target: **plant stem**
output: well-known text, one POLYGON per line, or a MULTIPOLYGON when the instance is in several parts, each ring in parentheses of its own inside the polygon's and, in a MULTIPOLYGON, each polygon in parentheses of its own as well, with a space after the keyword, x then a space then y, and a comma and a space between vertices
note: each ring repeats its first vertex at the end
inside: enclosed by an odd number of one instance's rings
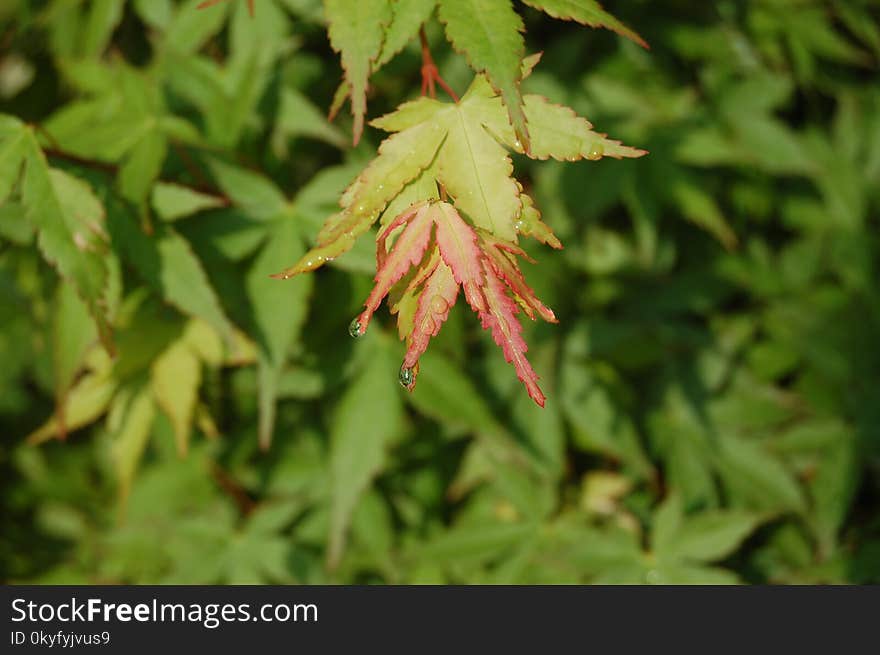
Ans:
POLYGON ((422 79, 421 94, 424 95, 428 94, 432 98, 436 98, 436 90, 435 83, 439 85, 456 103, 459 102, 459 98, 456 94, 440 75, 437 67, 431 55, 429 46, 424 26, 421 26, 419 33, 422 51, 422 60, 423 62, 421 70, 422 79))

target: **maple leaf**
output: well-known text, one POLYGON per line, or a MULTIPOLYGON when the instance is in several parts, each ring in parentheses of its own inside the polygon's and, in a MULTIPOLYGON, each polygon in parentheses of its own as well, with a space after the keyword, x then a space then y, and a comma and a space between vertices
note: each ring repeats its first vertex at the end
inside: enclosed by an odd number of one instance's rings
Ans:
POLYGON ((514 297, 529 317, 534 320, 536 314, 548 322, 554 323, 558 322, 552 310, 544 305, 535 295, 534 291, 527 285, 514 256, 518 255, 526 259, 530 259, 523 250, 513 244, 501 241, 489 235, 483 235, 481 239, 483 243, 482 251, 486 254, 489 263, 495 276, 502 278, 514 295, 514 297))
POLYGON ((572 20, 581 24, 596 28, 600 27, 609 29, 645 48, 649 46, 642 37, 604 9, 596 0, 522 0, 525 4, 542 11, 555 18, 566 20, 572 20))
POLYGON ((356 336, 365 333, 374 312, 396 283, 406 281, 406 288, 391 310, 398 314, 399 334, 408 342, 402 368, 406 388, 413 389, 417 378, 419 358, 425 351, 431 338, 438 334, 462 288, 467 302, 480 318, 484 328, 492 331, 496 343, 502 347, 506 360, 514 365, 518 376, 535 402, 543 406, 545 398, 537 384, 538 378, 525 356, 527 347, 521 336, 521 327, 516 318, 518 301, 533 319, 536 313, 546 320, 556 322, 554 313, 539 301, 525 282, 512 256, 525 254, 516 246, 487 235, 482 236, 462 218, 452 205, 443 201, 420 203, 399 214, 380 233, 377 243, 377 270, 374 287, 365 303, 365 309, 354 322, 356 336), (388 237, 402 227, 392 247, 387 248, 388 237), (517 302, 507 294, 510 290, 517 302))
POLYGON ((359 318, 361 332, 366 331, 373 313, 378 307, 381 301, 388 293, 393 285, 403 277, 411 267, 421 261, 431 236, 431 229, 433 222, 433 213, 429 205, 425 204, 413 208, 402 214, 383 230, 379 237, 377 251, 377 273, 375 279, 376 284, 366 302, 366 309, 359 318), (384 254, 386 238, 391 231, 404 223, 405 228, 398 237, 390 253, 384 254))
POLYGON ((538 386, 538 377, 525 356, 527 346, 521 335, 522 327, 516 319, 517 308, 514 302, 507 296, 503 283, 493 272, 489 264, 484 262, 484 269, 486 276, 486 284, 484 290, 487 306, 486 310, 479 313, 484 329, 491 329, 495 342, 501 347, 507 362, 513 364, 518 377, 524 384, 530 397, 542 408, 545 403, 545 397, 538 386))
MULTIPOLYGON (((363 334, 384 297, 391 295, 390 310, 398 319, 398 333, 408 343, 400 380, 411 390, 417 377, 419 358, 446 320, 460 288, 469 306, 477 313, 484 328, 489 330, 535 402, 543 406, 544 396, 537 384, 538 378, 525 356, 527 350, 516 315, 521 311, 530 318, 556 322, 555 314, 535 296, 519 268, 518 259, 527 257, 517 244, 518 234, 528 235, 554 248, 563 247, 513 174, 513 165, 508 150, 524 154, 534 159, 589 160, 643 156, 645 151, 626 146, 593 129, 592 124, 567 107, 553 104, 539 95, 523 95, 521 105, 530 128, 531 147, 527 152, 520 135, 510 122, 503 94, 496 91, 486 75, 478 75, 460 102, 448 103, 425 97, 402 104, 397 110, 370 123, 392 134, 380 146, 377 156, 340 196, 340 211, 329 218, 318 235, 316 245, 293 266, 274 276, 284 278, 313 270, 344 253, 378 220, 381 226, 377 239, 377 274, 363 312, 352 324, 352 335, 363 334)), ((540 58, 532 55, 521 62, 522 76, 527 76, 540 58)))
MULTIPOLYGON (((332 121, 346 100, 350 100, 353 119, 353 144, 357 145, 363 132, 369 76, 384 66, 408 43, 437 7, 439 20, 444 24, 446 35, 455 50, 464 54, 474 71, 483 74, 503 99, 507 116, 524 151, 531 151, 530 120, 519 85, 529 71, 522 68, 525 45, 523 21, 510 0, 323 0, 331 47, 340 54, 345 77, 333 97, 328 117, 332 121)), ((610 29, 646 48, 648 44, 635 32, 607 11, 595 0, 522 0, 528 5, 558 19, 575 21, 583 25, 610 29)), ((205 0, 197 5, 200 10, 218 4, 224 0, 205 0)), ((247 0, 249 13, 254 16, 254 0, 247 0)))
POLYGON ((425 351, 431 338, 437 335, 442 325, 447 319, 451 308, 455 305, 458 295, 459 287, 450 268, 443 261, 438 261, 425 283, 422 292, 415 296, 417 300, 412 322, 412 328, 408 336, 408 346, 402 366, 407 369, 414 369, 420 357, 425 351))
MULTIPOLYGON (((506 241, 516 242, 518 227, 554 247, 561 246, 549 228, 542 223, 531 199, 522 196, 522 188, 513 177, 513 164, 505 148, 522 153, 524 149, 509 122, 503 102, 484 76, 479 75, 459 103, 446 103, 424 97, 402 104, 396 111, 372 121, 371 125, 394 133, 381 144, 377 156, 342 195, 340 212, 331 217, 318 235, 317 245, 292 266, 276 276, 284 278, 315 269, 349 250, 357 237, 364 233, 390 207, 399 212, 402 208, 395 200, 409 187, 420 192, 406 197, 407 204, 437 198, 437 184, 447 192, 456 208, 476 226, 506 241)), ((532 150, 528 155, 537 159, 554 158, 564 160, 641 157, 646 151, 626 146, 594 130, 591 124, 568 108, 550 103, 541 96, 525 95, 522 101, 531 126, 532 150)), ((537 58, 526 59, 526 73, 537 58)))
POLYGON ((366 105, 367 82, 373 65, 381 54, 385 28, 392 20, 392 10, 389 0, 324 0, 324 9, 328 22, 328 33, 332 48, 340 53, 345 76, 345 91, 350 99, 353 118, 353 142, 356 146, 362 134, 366 105))

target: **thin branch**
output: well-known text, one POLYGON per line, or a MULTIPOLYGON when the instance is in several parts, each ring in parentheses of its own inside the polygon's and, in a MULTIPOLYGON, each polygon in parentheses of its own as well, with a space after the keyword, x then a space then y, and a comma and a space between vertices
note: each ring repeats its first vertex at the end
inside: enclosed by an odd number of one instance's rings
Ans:
MULTIPOLYGON (((82 167, 100 171, 115 176, 118 172, 119 166, 115 164, 81 157, 54 146, 42 149, 47 158, 66 161, 82 167)), ((213 188, 195 166, 191 159, 187 162, 181 152, 182 148, 179 150, 175 148, 190 173, 199 180, 197 185, 187 185, 175 180, 157 180, 157 181, 185 188, 201 194, 213 196, 225 206, 232 205, 231 200, 224 194, 213 188)), ((50 136, 49 141, 55 141, 50 136)))
POLYGON ((44 148, 43 151, 47 158, 63 160, 83 167, 101 171, 113 175, 117 174, 118 166, 111 163, 88 159, 62 150, 56 147, 44 148))
POLYGON ((245 488, 217 463, 213 463, 210 470, 211 474, 219 488, 232 499, 242 516, 247 516, 253 511, 257 504, 255 500, 250 496, 245 488))

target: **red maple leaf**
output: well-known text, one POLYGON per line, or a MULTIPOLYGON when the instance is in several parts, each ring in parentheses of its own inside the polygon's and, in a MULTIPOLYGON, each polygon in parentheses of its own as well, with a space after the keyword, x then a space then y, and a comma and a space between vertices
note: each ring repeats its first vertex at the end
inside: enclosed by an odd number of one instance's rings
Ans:
POLYGON ((398 283, 406 285, 405 292, 416 298, 415 310, 411 315, 411 325, 396 306, 401 336, 408 344, 400 378, 411 391, 415 386, 419 358, 425 351, 431 338, 437 335, 458 297, 459 288, 463 289, 466 301, 480 318, 483 328, 491 330, 495 341, 502 349, 506 360, 514 366, 530 397, 540 406, 544 406, 545 398, 538 385, 538 377, 525 355, 528 348, 521 335, 522 328, 516 317, 520 307, 531 319, 538 315, 548 321, 557 322, 554 313, 539 300, 526 283, 517 263, 516 256, 527 257, 516 245, 476 230, 464 220, 450 203, 439 201, 419 203, 402 212, 380 232, 377 242, 377 264, 376 283, 365 304, 365 309, 355 321, 355 334, 363 334, 380 303, 398 283), (389 250, 387 243, 393 232, 398 234, 389 250), (414 270, 413 277, 403 279, 414 270))

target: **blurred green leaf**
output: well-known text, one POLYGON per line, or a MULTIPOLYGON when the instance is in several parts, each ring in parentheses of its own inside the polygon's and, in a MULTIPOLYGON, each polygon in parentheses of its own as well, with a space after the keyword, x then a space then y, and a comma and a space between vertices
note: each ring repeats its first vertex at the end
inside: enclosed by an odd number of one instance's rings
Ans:
MULTIPOLYGON (((72 431, 89 424, 98 419, 106 410, 116 389, 116 383, 104 373, 91 373, 82 377, 71 389, 68 394, 63 408, 64 416, 64 425, 67 431, 72 431)), ((57 417, 52 417, 41 426, 28 435, 27 440, 30 444, 39 444, 60 434, 60 424, 57 417)))
POLYGON ((107 313, 107 265, 103 256, 106 250, 104 226, 105 210, 88 185, 74 177, 57 169, 50 169, 32 134, 29 134, 30 143, 22 193, 28 217, 38 230, 38 244, 43 254, 58 270, 61 275, 75 285, 96 323, 101 341, 112 351, 110 319, 107 313))
POLYGON ((152 367, 151 388, 156 403, 167 415, 173 426, 178 452, 183 456, 187 454, 201 378, 201 363, 182 339, 175 342, 155 359, 152 367))
POLYGON ((395 369, 390 364, 389 354, 383 344, 377 344, 363 371, 341 399, 334 415, 330 438, 331 520, 327 559, 332 567, 338 564, 345 545, 346 535, 354 508, 374 477, 381 471, 386 461, 386 450, 398 435, 401 425, 402 412, 401 401, 394 376, 388 374, 395 369))
POLYGON ((97 338, 95 324, 91 318, 85 305, 76 294, 75 290, 70 285, 62 284, 58 288, 56 299, 56 310, 53 328, 53 340, 52 345, 56 396, 60 406, 63 406, 66 394, 82 367, 88 348, 97 338))
POLYGON ((724 436, 719 439, 719 447, 716 465, 731 494, 748 506, 769 511, 786 511, 803 512, 806 507, 803 492, 792 475, 784 465, 758 444, 742 437, 724 436))
POLYGON ((149 390, 143 384, 126 394, 121 394, 114 401, 108 420, 112 438, 111 454, 115 471, 120 487, 120 498, 123 505, 128 498, 138 466, 146 447, 152 429, 155 412, 155 407, 149 390), (118 412, 120 416, 113 416, 118 412))
POLYGON ((754 530, 758 523, 758 519, 755 515, 743 512, 718 510, 704 512, 686 520, 675 539, 667 548, 667 553, 677 558, 709 562, 722 559, 736 550, 747 536, 754 530))
POLYGON ((224 312, 201 264, 186 241, 170 228, 157 223, 154 235, 147 237, 135 223, 132 216, 117 206, 110 214, 108 226, 115 247, 138 271, 143 278, 170 303, 185 313, 204 319, 228 339, 231 339, 234 328, 224 312))
POLYGON ((268 448, 271 442, 275 420, 275 404, 282 373, 289 350, 298 336, 306 318, 306 303, 312 287, 311 279, 303 278, 287 281, 270 279, 270 275, 280 270, 291 257, 297 258, 305 251, 296 222, 290 218, 286 217, 277 221, 270 231, 268 239, 249 272, 247 283, 249 296, 253 310, 259 348, 258 365, 259 421, 259 441, 263 448, 268 448))
POLYGON ((163 220, 172 221, 189 216, 203 210, 224 206, 223 200, 215 196, 205 194, 184 186, 166 183, 157 183, 152 190, 152 204, 157 213, 163 220))

